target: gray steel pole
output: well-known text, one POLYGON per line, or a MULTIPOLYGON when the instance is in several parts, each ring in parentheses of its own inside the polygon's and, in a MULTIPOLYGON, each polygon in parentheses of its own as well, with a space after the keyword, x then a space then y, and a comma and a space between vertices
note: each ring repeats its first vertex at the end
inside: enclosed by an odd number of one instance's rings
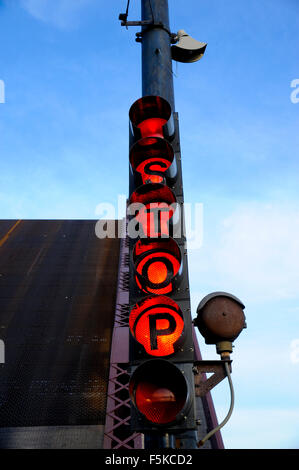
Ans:
POLYGON ((173 112, 175 111, 174 100, 174 93, 172 67, 171 48, 171 40, 169 26, 168 0, 141 0, 142 14, 142 20, 149 20, 153 19, 156 24, 142 27, 142 96, 153 95, 157 95, 166 99, 170 103, 173 112))

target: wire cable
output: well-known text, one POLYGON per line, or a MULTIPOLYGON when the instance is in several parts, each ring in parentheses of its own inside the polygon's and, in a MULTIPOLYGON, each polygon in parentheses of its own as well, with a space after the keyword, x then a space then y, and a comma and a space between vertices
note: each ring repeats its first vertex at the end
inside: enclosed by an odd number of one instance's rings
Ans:
POLYGON ((129 11, 130 1, 131 0, 127 0, 127 2, 126 13, 124 15, 120 15, 120 17, 119 19, 124 19, 124 23, 121 24, 124 25, 125 25, 127 30, 128 30, 127 21, 129 11), (122 17, 124 16, 126 18, 120 18, 122 17))
POLYGON ((197 443, 198 447, 200 447, 211 437, 225 425, 230 418, 234 407, 234 390, 231 377, 230 371, 230 367, 228 362, 224 362, 224 364, 226 372, 228 379, 230 389, 231 399, 230 407, 228 413, 223 421, 216 427, 212 430, 202 439, 197 443))
POLYGON ((126 16, 128 16, 130 1, 130 0, 127 1, 126 16))

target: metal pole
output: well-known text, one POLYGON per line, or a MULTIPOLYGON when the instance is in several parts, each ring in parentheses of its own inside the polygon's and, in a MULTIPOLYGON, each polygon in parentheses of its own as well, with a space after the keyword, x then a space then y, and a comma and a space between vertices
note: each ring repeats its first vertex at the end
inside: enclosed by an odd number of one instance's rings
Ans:
POLYGON ((170 103, 173 112, 175 111, 174 102, 174 93, 172 67, 171 48, 171 39, 169 27, 169 21, 168 0, 141 0, 142 21, 153 20, 154 24, 142 26, 142 92, 143 96, 152 95, 157 95, 163 97, 170 103))
POLYGON ((174 449, 175 447, 175 440, 173 435, 166 433, 163 434, 155 432, 157 433, 145 433, 144 436, 144 448, 147 449, 174 449))

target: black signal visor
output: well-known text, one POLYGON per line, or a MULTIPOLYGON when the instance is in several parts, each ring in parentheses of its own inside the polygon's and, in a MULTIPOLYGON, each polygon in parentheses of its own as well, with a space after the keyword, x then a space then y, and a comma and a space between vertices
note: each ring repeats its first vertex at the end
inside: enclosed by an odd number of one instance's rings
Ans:
POLYGON ((159 96, 145 96, 134 102, 129 111, 129 115, 131 126, 131 131, 135 140, 147 137, 159 137, 168 139, 172 139, 174 135, 174 124, 172 112, 170 104, 163 98, 159 96))
POLYGON ((175 183, 177 176, 177 165, 173 149, 169 142, 159 137, 146 137, 136 142, 130 149, 130 163, 135 175, 135 182, 137 186, 147 183, 163 183, 166 178, 168 185, 171 185, 175 183))
POLYGON ((170 236, 169 238, 151 239, 139 239, 135 245, 133 251, 133 260, 137 284, 140 289, 147 293, 160 294, 171 294, 179 284, 183 269, 181 252, 177 243, 170 236))
POLYGON ((130 395, 134 405, 137 409, 147 420, 156 425, 163 425, 181 421, 184 417, 184 411, 188 402, 188 387, 184 376, 181 371, 172 363, 164 360, 157 359, 148 361, 140 365, 132 375, 129 386, 130 395))

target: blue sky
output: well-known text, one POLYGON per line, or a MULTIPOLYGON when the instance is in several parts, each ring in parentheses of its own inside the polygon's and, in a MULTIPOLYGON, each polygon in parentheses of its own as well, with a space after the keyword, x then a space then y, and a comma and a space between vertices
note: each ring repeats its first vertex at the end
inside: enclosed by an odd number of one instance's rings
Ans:
MULTIPOLYGON (((244 301, 248 327, 236 341, 233 357, 233 378, 236 391, 236 406, 232 417, 222 432, 226 448, 299 448, 299 356, 291 345, 299 336, 299 170, 299 103, 291 102, 291 82, 299 77, 299 4, 297 0, 272 0, 241 2, 237 0, 181 1, 169 0, 171 30, 185 29, 194 38, 208 43, 204 59, 194 64, 173 64, 176 110, 179 114, 181 139, 185 201, 203 203, 203 246, 189 251, 189 271, 193 313, 204 294, 219 290, 231 292, 244 301)), ((5 83, 5 103, 0 103, 0 218, 96 218, 96 206, 103 202, 117 203, 117 195, 128 193, 128 108, 141 94, 141 68, 140 45, 133 41, 138 28, 125 29, 120 26, 117 15, 125 9, 127 1, 79 0, 1 0, 0 5, 0 79, 5 83)), ((219 420, 224 417, 229 405, 228 385, 223 383, 212 393, 219 420)), ((205 359, 217 357, 213 346, 206 346, 200 338, 200 346, 205 359)), ((137 20, 140 13, 140 1, 132 0, 129 20, 137 20)))

